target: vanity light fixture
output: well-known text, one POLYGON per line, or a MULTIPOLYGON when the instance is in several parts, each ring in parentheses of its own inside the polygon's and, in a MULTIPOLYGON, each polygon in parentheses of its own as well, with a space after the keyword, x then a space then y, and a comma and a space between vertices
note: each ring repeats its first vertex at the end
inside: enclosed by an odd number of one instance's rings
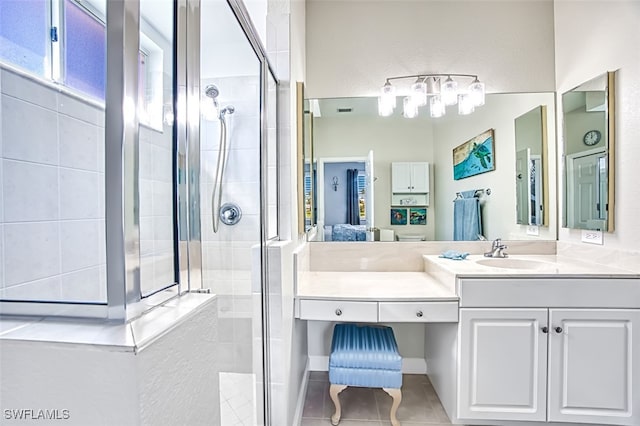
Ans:
POLYGON ((476 107, 484 105, 485 101, 485 84, 478 80, 478 75, 449 73, 450 74, 420 74, 385 78, 385 83, 381 89, 381 93, 378 99, 378 111, 380 116, 391 116, 396 106, 396 98, 398 91, 390 81, 394 80, 413 79, 414 81, 403 99, 403 117, 412 118, 418 116, 418 108, 429 104, 430 116, 436 118, 445 115, 447 106, 458 105, 458 114, 467 115, 472 113, 476 107), (464 78, 472 79, 471 83, 462 89, 458 89, 458 83, 453 77, 457 79, 464 78))

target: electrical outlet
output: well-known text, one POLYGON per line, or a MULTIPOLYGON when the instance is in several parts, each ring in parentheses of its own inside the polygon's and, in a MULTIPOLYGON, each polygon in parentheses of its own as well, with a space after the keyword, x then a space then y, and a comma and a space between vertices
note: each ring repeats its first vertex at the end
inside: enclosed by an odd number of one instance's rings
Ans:
POLYGON ((534 225, 529 225, 531 226, 527 226, 526 233, 527 235, 538 236, 539 236, 539 227, 534 225))
POLYGON ((592 230, 582 230, 582 242, 601 245, 603 244, 603 235, 602 231, 592 230))

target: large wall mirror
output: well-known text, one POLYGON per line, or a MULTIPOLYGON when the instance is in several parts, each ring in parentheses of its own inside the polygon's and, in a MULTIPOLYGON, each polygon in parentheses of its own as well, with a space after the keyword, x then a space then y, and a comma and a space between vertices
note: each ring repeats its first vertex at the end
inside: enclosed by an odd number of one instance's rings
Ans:
POLYGON ((488 239, 501 238, 515 240, 534 239, 553 240, 557 239, 555 140, 555 93, 526 93, 488 94, 485 104, 470 115, 461 116, 452 108, 444 117, 432 118, 427 113, 412 119, 402 117, 401 111, 389 117, 379 117, 376 97, 311 99, 312 150, 311 175, 315 213, 311 218, 311 224, 318 224, 317 240, 328 241, 328 227, 349 223, 348 190, 353 184, 358 198, 356 214, 369 232, 372 228, 381 232, 374 238, 384 240, 385 231, 393 231, 394 239, 454 240, 454 201, 461 192, 474 191, 480 200, 483 237, 488 239), (494 170, 461 179, 454 178, 453 149, 493 128, 494 150, 490 160, 496 164, 494 170), (428 197, 419 199, 416 205, 398 205, 393 192, 392 163, 419 164, 424 172, 423 164, 428 163, 428 197), (530 209, 537 209, 535 214, 528 212, 526 220, 519 220, 517 212, 517 187, 515 183, 518 144, 529 146, 529 158, 540 177, 526 193, 530 209), (537 126, 527 124, 516 133, 516 119, 529 117, 530 112, 537 126))
POLYGON ((615 72, 607 72, 584 83, 562 95, 564 148, 564 211, 563 226, 569 228, 599 230, 607 232, 614 232, 614 144, 614 103, 615 72))

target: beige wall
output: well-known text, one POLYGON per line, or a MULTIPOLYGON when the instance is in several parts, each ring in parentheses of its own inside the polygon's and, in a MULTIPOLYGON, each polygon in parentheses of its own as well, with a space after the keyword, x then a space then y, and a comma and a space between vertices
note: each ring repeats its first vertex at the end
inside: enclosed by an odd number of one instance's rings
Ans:
MULTIPOLYGON (((638 141, 640 134, 640 121, 636 118, 640 108, 640 64, 637 47, 640 43, 640 33, 637 28, 640 17, 640 3, 636 1, 566 1, 554 1, 556 68, 556 91, 562 93, 607 71, 618 70, 616 86, 616 147, 615 232, 604 234, 604 245, 608 248, 638 251, 640 235, 640 222, 637 218, 637 213, 640 208, 640 187, 638 183, 637 160, 640 156, 640 145, 638 141), (584 30, 588 22, 588 31, 584 30)), ((580 242, 581 231, 560 228, 559 240, 570 242, 580 242)), ((562 135, 559 127, 559 146, 562 146, 562 135)), ((564 196, 561 190, 559 196, 564 196)), ((563 213, 560 209, 560 219, 563 213)))
MULTIPOLYGON (((541 93, 537 94, 504 94, 487 96, 487 103, 470 115, 462 118, 456 115, 446 116, 434 126, 435 154, 434 178, 436 191, 434 193, 435 219, 437 223, 436 240, 453 240, 453 202, 456 192, 474 189, 491 189, 491 195, 481 196, 484 236, 489 239, 501 238, 514 240, 532 238, 526 235, 526 226, 516 225, 515 147, 515 118, 540 105, 547 105, 548 113, 549 166, 550 172, 549 191, 550 211, 554 212, 556 208, 555 197, 555 179, 554 144, 555 138, 554 93, 541 93), (459 180, 453 180, 452 163, 452 149, 490 128, 494 128, 495 170, 459 180)), ((549 226, 539 228, 540 235, 536 239, 555 239, 556 220, 555 215, 551 214, 549 226)))
MULTIPOLYGON (((376 95, 386 77, 429 72, 450 72, 478 74, 486 83, 488 92, 538 92, 554 90, 553 5, 552 0, 471 1, 397 0, 393 1, 351 0, 307 0, 307 89, 310 97, 340 97, 376 95)), ((576 20, 576 34, 584 34, 583 23, 588 21, 576 20)))

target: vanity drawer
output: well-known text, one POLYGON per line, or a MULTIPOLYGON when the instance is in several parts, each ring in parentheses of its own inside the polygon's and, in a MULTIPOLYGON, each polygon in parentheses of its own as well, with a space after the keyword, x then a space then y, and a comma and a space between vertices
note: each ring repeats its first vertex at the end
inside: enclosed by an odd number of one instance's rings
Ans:
POLYGON ((458 302, 379 302, 379 306, 378 317, 380 322, 458 322, 458 302))
POLYGON ((342 321, 367 322, 377 322, 378 318, 378 302, 360 302, 329 300, 303 300, 300 300, 300 319, 309 320, 342 321))

